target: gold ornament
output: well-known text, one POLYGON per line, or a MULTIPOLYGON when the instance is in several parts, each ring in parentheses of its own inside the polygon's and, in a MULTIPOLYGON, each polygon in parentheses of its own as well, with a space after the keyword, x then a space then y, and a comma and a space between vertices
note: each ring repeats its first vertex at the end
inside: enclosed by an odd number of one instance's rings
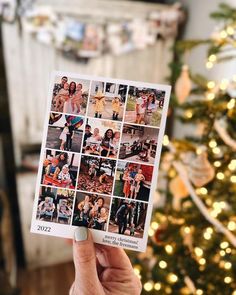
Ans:
POLYGON ((176 82, 175 87, 175 91, 179 104, 180 104, 184 103, 186 99, 189 95, 191 90, 191 81, 189 75, 189 69, 187 65, 183 65, 182 68, 181 74, 180 75, 176 82))
POLYGON ((171 192, 173 196, 172 205, 174 210, 179 211, 181 210, 181 200, 189 195, 189 193, 181 178, 178 176, 175 177, 175 178, 170 181, 170 183, 169 187, 171 192))
POLYGON ((201 151, 201 153, 197 155, 197 157, 191 162, 189 162, 187 169, 189 178, 193 184, 197 187, 201 187, 208 183, 213 179, 215 175, 215 171, 213 167, 208 160, 206 151, 201 151))

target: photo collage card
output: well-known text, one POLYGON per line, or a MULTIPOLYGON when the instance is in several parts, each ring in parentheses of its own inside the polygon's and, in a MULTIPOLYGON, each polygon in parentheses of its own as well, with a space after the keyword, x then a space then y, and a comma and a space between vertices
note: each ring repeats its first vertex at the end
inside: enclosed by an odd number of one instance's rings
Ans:
POLYGON ((162 85, 59 72, 53 72, 49 93, 43 139, 42 144, 31 227, 31 232, 66 238, 73 238, 73 233, 76 226, 85 226, 90 228, 95 242, 108 245, 139 251, 145 251, 146 247, 152 210, 153 197, 156 187, 159 162, 166 120, 171 87, 167 85, 162 85))

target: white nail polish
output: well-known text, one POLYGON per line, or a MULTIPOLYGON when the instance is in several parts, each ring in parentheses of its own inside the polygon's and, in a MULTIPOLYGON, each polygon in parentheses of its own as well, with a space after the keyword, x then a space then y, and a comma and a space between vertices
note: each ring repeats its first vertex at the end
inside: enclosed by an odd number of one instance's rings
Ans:
POLYGON ((77 227, 75 230, 74 235, 75 241, 78 241, 76 242, 80 241, 87 240, 88 234, 88 229, 85 227, 77 227))

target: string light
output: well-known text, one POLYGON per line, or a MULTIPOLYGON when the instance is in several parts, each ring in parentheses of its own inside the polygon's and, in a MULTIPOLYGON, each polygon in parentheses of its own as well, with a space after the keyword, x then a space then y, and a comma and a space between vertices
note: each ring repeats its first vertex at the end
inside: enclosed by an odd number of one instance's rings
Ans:
POLYGON ((223 39, 225 39, 227 36, 227 32, 224 30, 223 29, 220 33, 220 37, 223 39))
POLYGON ((236 295, 236 291, 233 291, 232 295, 236 295))
POLYGON ((163 260, 162 259, 159 263, 159 267, 162 269, 165 269, 167 267, 167 263, 163 260))
POLYGON ((163 140, 163 144, 164 146, 168 146, 169 144, 169 139, 168 135, 164 135, 163 140))
POLYGON ((170 283, 176 283, 178 280, 177 274, 176 276, 174 273, 170 273, 167 278, 170 283))
POLYGON ((209 61, 211 62, 215 62, 217 58, 215 54, 211 54, 208 58, 209 61))
POLYGON ((221 162, 219 161, 215 161, 214 164, 215 167, 220 167, 221 166, 221 162))
POLYGON ((209 192, 208 191, 205 187, 201 187, 201 188, 196 189, 196 193, 199 194, 205 195, 209 192))
POLYGON ((150 229, 149 227, 148 234, 151 238, 155 233, 155 231, 151 228, 150 229))
POLYGON ((224 251, 228 254, 230 254, 232 251, 232 249, 230 248, 228 248, 224 251))
POLYGON ((215 82, 213 81, 209 81, 207 84, 207 88, 209 89, 213 89, 215 86, 215 82))
POLYGON ((194 250, 196 255, 200 257, 203 255, 203 250, 201 248, 197 247, 195 247, 194 250))
POLYGON ((230 180, 232 183, 236 183, 236 175, 232 175, 230 178, 230 180))
POLYGON ((207 61, 206 63, 206 67, 207 69, 211 69, 213 67, 213 63, 211 61, 207 61))
POLYGON ((185 113, 185 117, 189 119, 192 118, 193 114, 191 110, 186 110, 185 113))
POLYGON ((212 234, 213 234, 213 229, 210 227, 209 226, 206 230, 207 233, 212 234))
POLYGON ((159 224, 157 222, 153 221, 151 224, 152 229, 157 230, 159 228, 159 224))
POLYGON ((209 147, 214 148, 217 146, 217 142, 213 139, 211 141, 210 139, 209 146, 209 147))
POLYGON ((144 289, 148 292, 150 292, 153 288, 153 282, 151 281, 149 281, 144 284, 144 289))
POLYGON ((228 168, 232 171, 236 170, 236 160, 234 159, 232 160, 231 161, 228 166, 228 168))
POLYGON ((227 253, 223 250, 220 251, 220 256, 224 257, 226 254, 227 253))
POLYGON ((224 268, 228 270, 231 269, 232 265, 232 263, 230 262, 225 262, 224 267, 224 268))
POLYGON ((171 245, 167 245, 166 244, 165 249, 168 254, 172 254, 173 252, 173 247, 171 245))
POLYGON ((196 290, 196 295, 202 295, 203 294, 203 290, 199 289, 196 290))
POLYGON ((207 232, 206 231, 203 235, 206 240, 210 240, 211 238, 211 234, 207 232))
POLYGON ((226 90, 227 86, 228 86, 229 82, 227 79, 223 79, 220 84, 220 89, 222 90, 226 90))
POLYGON ((216 175, 217 179, 222 180, 223 180, 225 176, 224 175, 222 172, 218 172, 216 175))
POLYGON ((236 223, 233 221, 229 221, 228 226, 227 224, 228 229, 232 231, 236 230, 236 223))
POLYGON ((234 35, 234 28, 232 26, 228 26, 226 29, 227 34, 230 35, 234 35))
POLYGON ((199 261, 200 266, 201 265, 205 265, 206 263, 206 259, 205 258, 201 258, 199 261))
POLYGON ((165 289, 165 293, 167 294, 171 294, 172 293, 172 289, 171 288, 167 286, 165 289))
POLYGON ((154 289, 158 291, 159 290, 161 289, 161 283, 157 282, 156 284, 155 282, 154 289))
POLYGON ((221 249, 226 249, 229 245, 230 244, 226 241, 222 242, 220 245, 221 249))
POLYGON ((232 98, 227 104, 227 108, 229 109, 233 109, 235 107, 235 103, 236 103, 234 98, 232 98))
POLYGON ((208 100, 213 100, 215 98, 215 94, 211 92, 207 93, 207 97, 206 95, 207 99, 208 100))
POLYGON ((140 274, 140 269, 137 265, 136 267, 135 265, 134 270, 135 275, 139 276, 140 274))
POLYGON ((184 228, 184 232, 187 234, 189 234, 191 231, 190 227, 185 226, 187 227, 184 228))
POLYGON ((224 282, 227 284, 230 284, 232 282, 232 278, 228 276, 224 278, 224 282))
POLYGON ((212 149, 213 153, 216 154, 220 154, 220 152, 221 152, 219 147, 216 147, 212 149))

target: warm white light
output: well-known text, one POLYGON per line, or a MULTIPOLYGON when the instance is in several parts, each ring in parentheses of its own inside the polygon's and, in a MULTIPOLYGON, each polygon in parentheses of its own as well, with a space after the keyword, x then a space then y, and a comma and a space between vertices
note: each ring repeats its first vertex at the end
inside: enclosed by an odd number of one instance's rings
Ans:
POLYGON ((227 32, 224 30, 223 29, 220 33, 220 37, 223 39, 225 39, 227 36, 227 32))
POLYGON ((209 147, 214 148, 217 146, 217 142, 213 139, 211 139, 209 143, 209 147))
POLYGON ((169 137, 166 135, 164 135, 163 140, 163 144, 164 146, 168 146, 169 144, 169 137))
POLYGON ((225 90, 227 87, 229 83, 230 82, 226 79, 223 79, 220 84, 220 88, 221 90, 225 90))
POLYGON ((213 89, 215 86, 215 82, 214 81, 210 81, 207 83, 207 87, 210 89, 213 89))
POLYGON ((209 192, 208 191, 205 187, 203 187, 199 189, 200 194, 205 195, 209 192))
POLYGON ((152 228, 149 228, 148 233, 149 236, 153 236, 155 232, 152 228))
POLYGON ((222 172, 218 172, 216 175, 217 179, 222 180, 224 179, 224 174, 222 172))
POLYGON ((233 221, 229 221, 228 226, 227 224, 228 229, 232 231, 236 230, 236 223, 233 221))
POLYGON ((178 281, 178 279, 177 275, 173 274, 175 273, 170 273, 168 276, 168 280, 172 283, 174 283, 178 281))
POLYGON ((230 248, 228 248, 224 251, 228 254, 230 254, 232 251, 232 249, 230 248))
POLYGON ((168 254, 172 254, 173 252, 173 247, 171 245, 167 245, 166 244, 165 249, 168 254))
POLYGON ((215 154, 219 154, 221 152, 219 147, 216 147, 212 149, 213 153, 215 154))
POLYGON ((153 288, 153 282, 151 281, 147 282, 144 284, 144 289, 148 292, 150 292, 153 288))
POLYGON ((191 110, 186 110, 185 112, 185 116, 190 119, 191 117, 192 119, 193 114, 191 110))
POLYGON ((211 238, 211 234, 207 232, 206 231, 203 235, 206 240, 210 240, 211 238))
POLYGON ((159 226, 159 224, 158 223, 154 221, 154 222, 151 223, 151 225, 152 229, 157 230, 159 226))
POLYGON ((203 290, 199 289, 196 290, 196 295, 202 295, 203 294, 203 290))
POLYGON ((202 257, 199 261, 200 266, 201 265, 205 265, 206 264, 206 260, 203 258, 202 257))
POLYGON ((215 94, 211 92, 210 92, 208 93, 207 94, 207 100, 213 100, 215 98, 215 94))
POLYGON ((134 271, 135 275, 139 276, 138 275, 140 274, 140 269, 136 267, 134 267, 134 271))
POLYGON ((230 178, 230 180, 232 183, 236 183, 236 175, 232 175, 230 178))
POLYGON ((235 106, 235 102, 236 102, 234 98, 233 98, 228 102, 227 107, 229 109, 233 109, 235 106))
POLYGON ((234 28, 232 26, 228 26, 226 29, 227 34, 230 35, 234 35, 234 28))
POLYGON ((228 270, 231 269, 232 265, 232 263, 230 262, 225 262, 224 267, 224 268, 228 270))
POLYGON ((165 269, 167 267, 167 263, 163 260, 162 259, 159 263, 159 267, 162 269, 165 269))
POLYGON ((200 257, 201 256, 203 255, 203 250, 201 248, 197 247, 196 246, 194 250, 196 255, 200 257))
POLYGON ((215 167, 220 167, 221 166, 221 162, 219 161, 215 161, 214 164, 215 167))
POLYGON ((220 252, 220 256, 224 257, 226 253, 224 252, 226 251, 222 250, 220 252))
POLYGON ((213 67, 213 63, 211 61, 207 61, 206 63, 206 67, 207 69, 211 69, 213 67))
POLYGON ((211 54, 208 58, 209 61, 211 62, 215 62, 216 60, 216 55, 215 54, 211 54))
POLYGON ((159 290, 161 289, 161 283, 155 283, 154 288, 154 289, 158 291, 159 290))
POLYGON ((228 284, 232 282, 232 278, 228 276, 224 278, 224 281, 227 285, 228 284))
POLYGON ((184 232, 187 234, 189 234, 191 231, 190 227, 185 226, 187 227, 184 228, 184 232))
POLYGON ((226 249, 229 245, 230 244, 226 241, 222 242, 220 245, 221 249, 226 249))
POLYGON ((210 227, 209 226, 206 230, 207 233, 212 234, 213 233, 213 229, 210 227))

